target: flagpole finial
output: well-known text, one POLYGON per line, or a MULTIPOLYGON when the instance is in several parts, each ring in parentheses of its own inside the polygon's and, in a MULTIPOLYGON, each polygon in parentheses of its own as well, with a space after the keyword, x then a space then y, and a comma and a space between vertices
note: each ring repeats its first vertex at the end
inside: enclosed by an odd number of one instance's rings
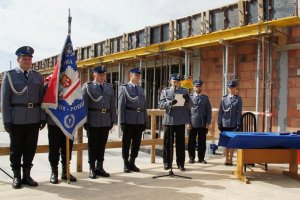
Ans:
POLYGON ((69 11, 68 22, 68 34, 71 35, 71 26, 72 18, 70 13, 70 9, 69 7, 69 11))

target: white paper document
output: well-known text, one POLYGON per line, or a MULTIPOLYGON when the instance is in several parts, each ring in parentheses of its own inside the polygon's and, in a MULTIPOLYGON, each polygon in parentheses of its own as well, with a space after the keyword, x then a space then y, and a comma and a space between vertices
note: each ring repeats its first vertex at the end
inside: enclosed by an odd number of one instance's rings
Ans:
POLYGON ((175 94, 175 98, 173 99, 177 100, 177 103, 174 105, 172 106, 184 106, 185 100, 183 97, 183 94, 175 94))

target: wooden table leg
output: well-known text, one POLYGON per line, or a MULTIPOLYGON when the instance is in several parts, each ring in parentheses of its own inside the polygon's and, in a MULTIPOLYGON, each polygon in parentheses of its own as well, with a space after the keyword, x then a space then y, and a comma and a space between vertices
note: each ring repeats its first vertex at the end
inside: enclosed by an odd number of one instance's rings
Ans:
POLYGON ((237 154, 238 154, 237 157, 237 165, 236 169, 233 173, 234 176, 238 178, 243 182, 247 184, 249 184, 250 183, 248 179, 244 175, 243 171, 244 161, 243 163, 244 158, 244 154, 242 149, 238 149, 237 154))
POLYGON ((299 181, 300 181, 300 176, 298 174, 298 150, 292 149, 294 150, 291 150, 290 160, 289 165, 289 171, 283 171, 283 174, 287 175, 299 181))

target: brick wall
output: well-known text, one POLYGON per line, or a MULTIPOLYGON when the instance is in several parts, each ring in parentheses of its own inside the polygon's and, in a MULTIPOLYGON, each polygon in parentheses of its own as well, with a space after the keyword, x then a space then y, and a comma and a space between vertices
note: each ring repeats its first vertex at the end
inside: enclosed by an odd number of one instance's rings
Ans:
MULTIPOLYGON (((300 110, 297 110, 297 104, 300 104, 300 76, 298 75, 297 74, 297 70, 300 70, 300 49, 296 49, 298 50, 290 50, 288 53, 288 121, 287 121, 289 129, 300 129, 300 110)), ((292 44, 300 42, 300 26, 296 27, 291 28, 290 34, 291 36, 288 42, 292 44)))

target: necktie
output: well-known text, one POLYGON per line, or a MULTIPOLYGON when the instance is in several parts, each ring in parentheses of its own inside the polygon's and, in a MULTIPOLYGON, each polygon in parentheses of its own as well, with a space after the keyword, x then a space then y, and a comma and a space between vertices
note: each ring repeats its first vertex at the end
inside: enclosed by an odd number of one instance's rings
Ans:
POLYGON ((27 80, 28 78, 28 71, 24 71, 24 75, 27 80))
POLYGON ((201 95, 197 95, 196 98, 197 102, 199 102, 200 96, 201 95))
POLYGON ((135 88, 137 96, 138 94, 138 89, 136 85, 134 86, 135 88))
POLYGON ((103 86, 104 85, 100 84, 100 87, 103 92, 103 86))

